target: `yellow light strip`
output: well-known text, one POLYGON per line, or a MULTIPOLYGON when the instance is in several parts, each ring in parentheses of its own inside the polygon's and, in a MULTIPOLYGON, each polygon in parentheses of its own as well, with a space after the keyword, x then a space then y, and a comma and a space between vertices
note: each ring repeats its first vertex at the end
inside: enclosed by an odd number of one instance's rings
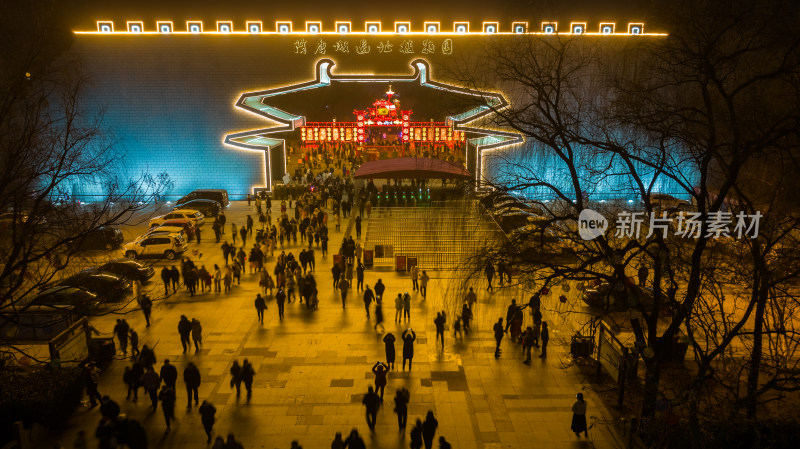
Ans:
POLYGON ((203 30, 203 23, 202 21, 194 20, 186 21, 187 25, 186 31, 192 34, 202 34, 203 30), (193 29, 193 27, 198 27, 196 32, 193 29))
POLYGON ((246 34, 259 34, 264 33, 263 25, 262 21, 247 21, 246 24, 246 34))
POLYGON ((541 32, 545 34, 557 34, 558 32, 558 23, 556 22, 542 22, 541 25, 541 32))
MULTIPOLYGON (((222 34, 230 34, 234 32, 233 23, 232 21, 217 21, 216 23, 217 29, 217 33, 222 34), (227 31, 224 31, 225 27, 227 27, 227 31)), ((207 32, 203 34, 208 34, 208 32, 207 32)))
POLYGON ((291 21, 276 21, 276 26, 275 31, 280 34, 291 34, 293 29, 291 21))
POLYGON ((322 23, 319 21, 307 21, 305 22, 306 26, 305 34, 321 34, 322 32, 322 23), (316 31, 312 31, 314 27, 316 27, 316 31))
POLYGON ((423 29, 425 34, 433 34, 431 35, 439 34, 442 32, 440 24, 441 23, 437 21, 435 22, 424 22, 424 26, 423 29))
POLYGON ((172 21, 157 21, 156 32, 159 34, 167 34, 175 32, 174 26, 172 21))
POLYGON ((351 22, 349 21, 339 21, 335 22, 335 33, 338 34, 349 34, 353 31, 351 22))
POLYGON ((469 22, 454 22, 453 28, 453 32, 457 34, 469 34, 469 22))
POLYGON ((130 33, 140 33, 144 32, 144 26, 142 21, 127 21, 126 24, 127 31, 130 33), (137 30, 136 26, 137 28, 138 26, 138 32, 137 30))
POLYGON ((499 22, 483 22, 482 27, 483 33, 486 34, 498 34, 500 31, 499 22))
POLYGON ((381 22, 377 21, 369 21, 365 22, 365 27, 364 29, 366 33, 371 34, 381 34, 382 29, 381 22))

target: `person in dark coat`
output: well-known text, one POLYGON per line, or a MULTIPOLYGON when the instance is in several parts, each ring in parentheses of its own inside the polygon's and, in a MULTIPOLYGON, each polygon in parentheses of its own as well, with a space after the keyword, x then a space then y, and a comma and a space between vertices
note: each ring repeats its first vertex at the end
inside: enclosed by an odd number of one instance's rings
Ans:
POLYGON ((276 301, 278 308, 279 315, 279 319, 282 320, 284 316, 284 306, 286 298, 286 294, 284 293, 283 288, 279 288, 275 296, 276 301))
POLYGON ((197 367, 190 361, 185 368, 183 374, 183 376, 187 392, 187 408, 191 407, 192 398, 194 395, 195 405, 198 405, 199 401, 198 394, 198 390, 201 383, 201 376, 197 367))
POLYGON ((423 443, 422 432, 423 428, 423 424, 421 420, 417 419, 410 433, 410 449, 421 449, 423 443))
POLYGON ((254 378, 255 372, 252 366, 246 358, 242 365, 241 377, 242 381, 245 385, 247 393, 247 400, 250 401, 252 394, 252 385, 254 378))
POLYGON ((503 318, 499 318, 498 322, 493 326, 496 342, 495 358, 500 358, 500 347, 503 337, 504 337, 503 318))
POLYGON ((364 289, 364 277, 365 265, 359 261, 358 260, 356 269, 357 277, 357 291, 365 290, 364 289))
POLYGON ((441 337, 441 345, 442 351, 444 348, 444 327, 446 320, 446 316, 444 311, 437 313, 437 316, 434 321, 436 332, 436 338, 438 341, 441 337))
POLYGON ((186 353, 187 347, 191 347, 191 339, 192 325, 188 318, 184 315, 181 315, 178 326, 178 331, 180 336, 181 342, 183 349, 183 353, 186 353))
POLYGON ((138 402, 138 390, 141 386, 141 379, 144 373, 144 369, 142 365, 138 360, 128 369, 126 367, 126 372, 123 378, 128 386, 128 393, 126 399, 129 399, 133 392, 133 402, 138 402), (127 376, 127 380, 125 380, 125 376, 127 376))
POLYGON ((382 305, 382 301, 378 300, 376 300, 375 311, 375 323, 374 328, 377 332, 377 327, 381 325, 381 333, 385 330, 382 324, 383 320, 382 305))
POLYGON ((180 282, 180 273, 177 267, 173 266, 170 270, 171 279, 173 290, 176 293, 178 289, 180 282))
POLYGON ((341 274, 341 269, 339 265, 335 263, 332 268, 331 270, 333 278, 333 287, 335 290, 338 286, 338 284, 341 274))
POLYGON ((573 415, 571 425, 571 429, 575 434, 579 439, 582 431, 587 439, 588 437, 588 433, 586 417, 586 404, 582 393, 578 393, 576 402, 573 404, 572 409, 573 415))
POLYGON ((546 349, 549 341, 549 332, 547 322, 543 321, 542 323, 541 336, 540 335, 541 341, 541 346, 542 344, 540 358, 547 358, 547 353, 546 349))
POLYGON ((387 383, 387 379, 388 367, 387 365, 379 361, 372 367, 372 371, 375 376, 375 389, 376 395, 379 391, 381 400, 383 400, 385 387, 387 383))
POLYGON ((264 311, 268 308, 265 301, 261 294, 257 294, 255 301, 255 307, 257 311, 258 319, 262 325, 263 324, 264 318, 264 311))
POLYGON ((158 375, 152 367, 149 367, 145 373, 142 377, 142 384, 145 390, 149 394, 151 401, 151 405, 154 411, 157 409, 158 399, 158 389, 160 385, 161 381, 158 375))
POLYGON ((384 335, 383 341, 385 345, 385 349, 387 364, 392 370, 394 369, 395 355, 395 344, 396 338, 391 332, 384 335))
POLYGON ((370 318, 370 306, 371 302, 375 299, 373 291, 370 289, 369 285, 367 285, 365 290, 364 291, 363 299, 365 304, 366 314, 367 318, 370 318))
POLYGON ((495 271, 495 270, 491 262, 487 262, 486 266, 485 267, 485 273, 487 280, 488 285, 487 288, 488 291, 493 291, 492 281, 495 271))
POLYGON ((422 435, 425 446, 426 449, 432 449, 433 445, 433 441, 436 431, 438 427, 438 420, 434 416, 433 412, 429 410, 427 413, 426 418, 422 426, 422 435))
POLYGON ((362 404, 364 404, 366 409, 366 419, 368 426, 373 433, 374 431, 378 410, 380 406, 381 400, 379 396, 375 392, 372 386, 369 386, 367 392, 362 400, 362 404))
POLYGON ((169 359, 165 359, 162 367, 160 370, 160 380, 167 386, 174 390, 175 390, 176 382, 178 376, 178 372, 176 367, 170 363, 169 359))
POLYGON ((463 327, 465 335, 469 335, 470 323, 472 316, 472 311, 465 302, 462 306, 462 310, 461 317, 463 323, 463 327))
POLYGON ((416 339, 416 335, 413 329, 409 328, 403 332, 402 337, 404 343, 403 346, 403 371, 405 369, 406 360, 409 364, 409 370, 411 370, 411 364, 413 359, 414 353, 414 342, 416 339))
POLYGON ((238 361, 234 361, 230 370, 231 377, 230 386, 233 388, 235 385, 237 393, 237 397, 241 396, 240 395, 241 384, 242 380, 241 375, 241 367, 238 361))
POLYGON ((169 433, 171 429, 170 425, 172 420, 175 420, 174 412, 176 399, 175 391, 166 386, 164 386, 159 393, 158 398, 161 402, 163 412, 166 424, 166 428, 165 433, 169 433))
POLYGON ((164 266, 161 271, 160 274, 165 290, 165 296, 169 294, 169 286, 171 281, 171 277, 169 268, 166 266, 164 266))
POLYGON ((119 405, 108 396, 106 395, 101 398, 100 403, 100 410, 101 416, 110 420, 116 420, 119 416, 121 410, 120 409, 119 405))
POLYGON ((146 322, 146 327, 150 327, 150 318, 153 304, 151 299, 146 295, 142 295, 139 300, 139 304, 142 311, 144 315, 146 322))
POLYGON ((207 436, 207 443, 211 443, 211 437, 215 420, 215 414, 217 410, 212 404, 205 400, 204 400, 202 404, 198 410, 201 416, 201 421, 207 436))
POLYGON ((445 440, 447 439, 443 436, 440 436, 439 441, 439 449, 451 449, 452 447, 450 443, 445 440))
POLYGON ((404 387, 396 391, 394 400, 395 404, 394 411, 397 413, 399 429, 402 431, 406 428, 407 418, 408 404, 410 400, 410 394, 408 390, 404 387))
POLYGON ((127 354, 128 339, 128 335, 130 328, 129 324, 123 319, 117 319, 116 325, 113 330, 117 337, 119 341, 123 354, 127 354))
POLYGON ((357 429, 353 428, 349 436, 344 440, 344 447, 351 449, 366 449, 366 445, 361 437, 358 433, 357 429))
POLYGON ((152 348, 147 345, 143 345, 143 346, 140 352, 139 360, 142 364, 145 369, 151 368, 155 365, 156 361, 156 357, 154 352, 152 348))
POLYGON ((221 232, 224 236, 225 232, 225 226, 227 219, 223 211, 220 211, 215 221, 219 222, 220 226, 221 232))

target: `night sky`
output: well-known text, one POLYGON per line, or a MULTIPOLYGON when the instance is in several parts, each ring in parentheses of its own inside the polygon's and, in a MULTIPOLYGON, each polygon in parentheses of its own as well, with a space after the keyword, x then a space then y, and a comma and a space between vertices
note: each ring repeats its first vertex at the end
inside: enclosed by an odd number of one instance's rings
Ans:
POLYGON ((356 31, 368 20, 381 20, 385 26, 392 26, 395 20, 412 21, 412 28, 421 27, 423 21, 441 21, 445 25, 457 21, 470 21, 474 30, 483 21, 498 21, 507 28, 512 21, 529 21, 532 25, 549 20, 556 20, 565 25, 572 21, 586 21, 593 25, 605 20, 625 23, 643 20, 650 25, 649 31, 656 31, 657 21, 654 13, 656 0, 571 0, 512 0, 490 1, 483 0, 433 1, 368 1, 362 0, 293 2, 228 0, 224 1, 144 0, 129 2, 101 0, 76 0, 65 3, 64 19, 72 29, 96 29, 96 20, 144 20, 147 26, 154 26, 156 20, 172 20, 179 24, 189 20, 205 20, 209 25, 218 20, 233 20, 236 27, 248 20, 263 20, 265 25, 278 20, 292 20, 297 27, 307 20, 321 20, 325 29, 331 29, 336 20, 352 21, 356 31))

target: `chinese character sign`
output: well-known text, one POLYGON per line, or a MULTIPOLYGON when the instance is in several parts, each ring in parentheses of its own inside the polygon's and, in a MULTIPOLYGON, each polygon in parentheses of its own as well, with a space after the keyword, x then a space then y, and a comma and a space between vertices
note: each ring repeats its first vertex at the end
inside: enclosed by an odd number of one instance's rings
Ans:
POLYGON ((429 55, 439 54, 447 56, 452 55, 454 50, 454 44, 452 38, 447 38, 438 43, 428 38, 419 40, 409 39, 386 39, 370 43, 368 39, 349 40, 345 39, 327 40, 321 38, 316 42, 308 42, 304 39, 294 40, 291 50, 296 54, 303 54, 324 55, 332 53, 367 55, 372 53, 373 47, 377 50, 376 54, 385 55, 396 53, 406 55, 429 55))
MULTIPOLYGON (((758 237, 759 226, 762 215, 759 211, 751 215, 740 212, 734 217, 731 212, 709 212, 705 218, 698 212, 681 213, 674 217, 669 217, 665 211, 660 214, 653 213, 624 211, 617 214, 614 237, 639 239, 642 235, 646 238, 656 235, 666 238, 670 235, 681 238, 688 238, 697 239, 701 237, 715 239, 726 237, 754 239, 758 237), (647 234, 642 233, 642 226, 647 227, 647 234)), ((578 227, 581 238, 585 240, 591 240, 604 234, 607 227, 607 221, 603 215, 590 209, 585 209, 579 214, 578 227)))

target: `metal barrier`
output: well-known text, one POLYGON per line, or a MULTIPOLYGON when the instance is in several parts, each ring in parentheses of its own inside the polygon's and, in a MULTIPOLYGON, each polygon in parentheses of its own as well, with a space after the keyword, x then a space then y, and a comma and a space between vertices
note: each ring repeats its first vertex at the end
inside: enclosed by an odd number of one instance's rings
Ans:
POLYGON ((636 379, 638 370, 638 354, 623 344, 605 322, 601 321, 599 325, 597 348, 597 376, 601 374, 603 368, 612 378, 616 380, 618 387, 618 407, 623 408, 625 388, 628 382, 636 379))

